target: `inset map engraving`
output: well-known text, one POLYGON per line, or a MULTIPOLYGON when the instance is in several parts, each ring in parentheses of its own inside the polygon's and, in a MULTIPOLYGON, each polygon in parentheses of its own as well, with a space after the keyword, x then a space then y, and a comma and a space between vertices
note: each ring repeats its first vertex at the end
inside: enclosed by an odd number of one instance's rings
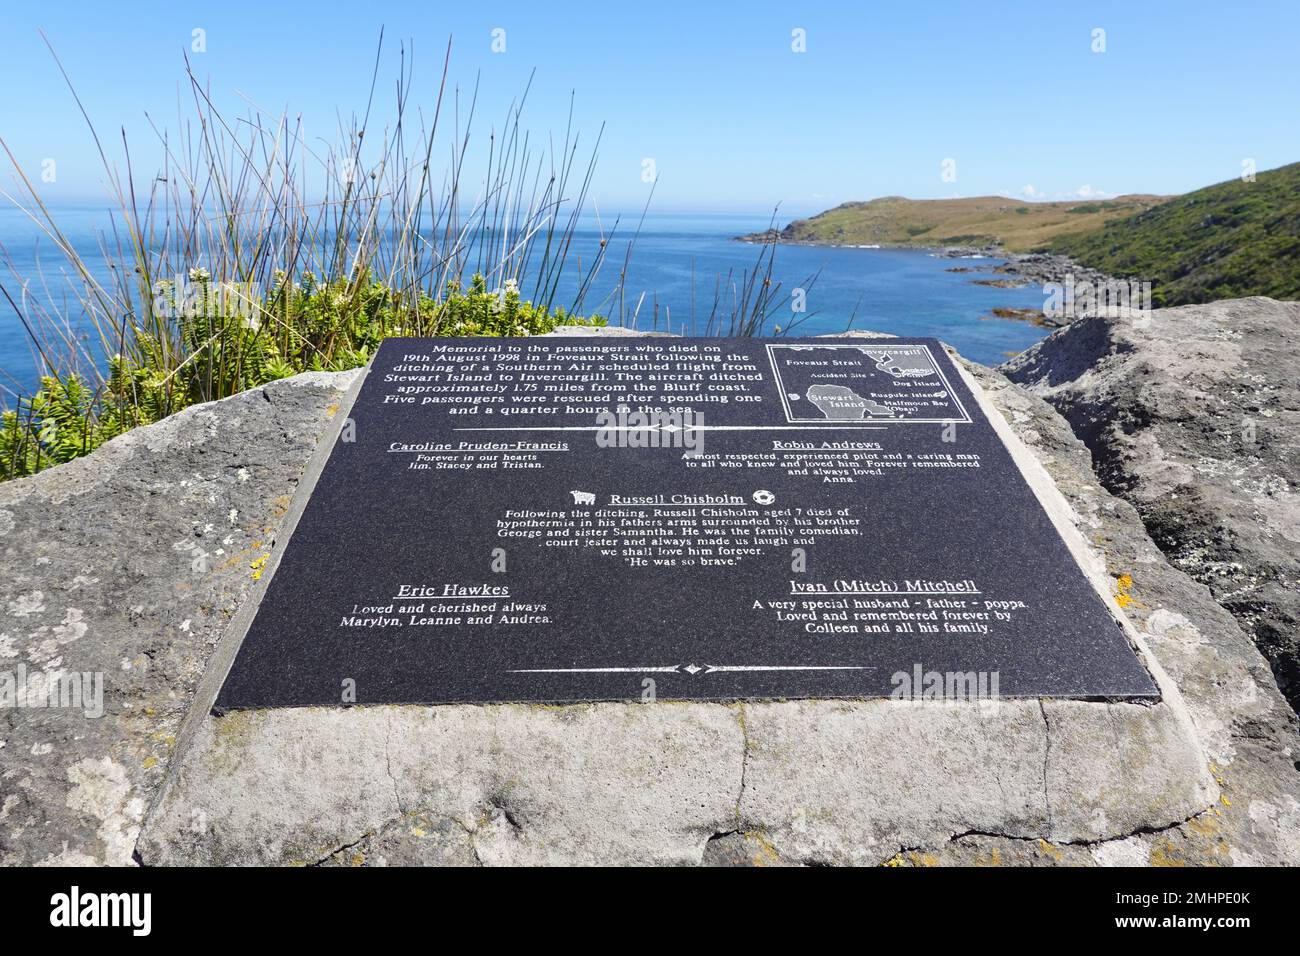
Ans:
POLYGON ((970 422, 969 417, 927 345, 885 343, 868 345, 768 345, 768 355, 780 387, 787 420, 793 423, 810 422, 865 423, 931 423, 970 422))

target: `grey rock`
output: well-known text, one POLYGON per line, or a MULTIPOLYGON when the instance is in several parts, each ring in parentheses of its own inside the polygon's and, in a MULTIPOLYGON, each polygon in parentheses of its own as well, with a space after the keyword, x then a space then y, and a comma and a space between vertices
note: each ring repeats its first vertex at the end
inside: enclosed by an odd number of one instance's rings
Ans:
POLYGON ((308 457, 354 373, 303 375, 178 414, 159 424, 131 431, 87 457, 0 487, 0 671, 60 671, 101 675, 103 716, 86 717, 87 708, 0 708, 0 864, 81 863, 129 865, 145 811, 166 774, 176 733, 213 647, 253 583, 259 560, 270 551, 308 457))
MULTIPOLYGON (((1104 563, 1107 574, 1117 585, 1124 580, 1125 612, 1178 688, 1190 712, 1221 794, 1215 805, 1178 826, 1117 840, 1085 842, 1086 860, 1058 844, 1028 840, 1022 854, 1011 855, 1006 839, 969 835, 931 854, 940 863, 988 862, 995 849, 1001 863, 1090 862, 1099 865, 1296 865, 1300 860, 1300 742, 1296 717, 1279 691, 1267 664, 1246 633, 1206 587, 1172 565, 1149 537, 1134 506, 1102 489, 1091 467, 1091 455, 1066 421, 1045 402, 1012 384, 996 371, 965 363, 1013 429, 1034 452, 1072 508, 1074 523, 1104 563)), ((1133 774, 1145 772, 1137 763, 1130 764, 1133 774)))
POLYGON ((1009 377, 1055 405, 1091 450, 1098 475, 1107 489, 1136 506, 1150 535, 1175 565, 1208 587, 1252 635, 1293 707, 1300 705, 1300 380, 1295 368, 1300 349, 1300 304, 1252 298, 1158 310, 1126 317, 1081 319, 1003 366, 1009 377))
POLYGON ((1063 283, 1067 277, 1072 277, 1077 286, 1085 282, 1100 285, 1115 281, 1112 277, 1093 269, 1083 266, 1066 256, 1049 253, 1027 253, 1010 255, 1007 262, 994 268, 993 272, 1017 277, 1027 285, 1034 284, 1063 283))
POLYGON ((715 835, 706 844, 700 865, 714 867, 785 867, 799 865, 783 858, 762 832, 754 831, 744 832, 734 831, 715 835))

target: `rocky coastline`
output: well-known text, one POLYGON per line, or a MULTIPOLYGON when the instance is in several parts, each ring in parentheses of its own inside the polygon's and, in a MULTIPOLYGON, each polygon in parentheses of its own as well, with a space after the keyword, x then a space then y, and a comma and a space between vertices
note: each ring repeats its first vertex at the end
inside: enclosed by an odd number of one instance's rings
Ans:
MULTIPOLYGON (((1072 282, 1076 287, 1088 282, 1095 287, 1120 281, 1113 277, 1080 264, 1068 256, 1045 252, 1013 253, 994 243, 982 245, 930 247, 901 243, 882 243, 865 246, 785 238, 779 230, 770 229, 759 232, 735 237, 736 241, 841 248, 865 248, 898 249, 925 252, 936 258, 971 261, 978 264, 953 266, 945 271, 972 275, 971 283, 997 288, 1043 287, 1046 301, 1048 285, 1072 282)), ((1075 317, 1071 315, 1056 315, 1042 309, 998 307, 991 310, 993 316, 1000 319, 1024 321, 1046 328, 1058 328, 1069 324, 1075 317)))

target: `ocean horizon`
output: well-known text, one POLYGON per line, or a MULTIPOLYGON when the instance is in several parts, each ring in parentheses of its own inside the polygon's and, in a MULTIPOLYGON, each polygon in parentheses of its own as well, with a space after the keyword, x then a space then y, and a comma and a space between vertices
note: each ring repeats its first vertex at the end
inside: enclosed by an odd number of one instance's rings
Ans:
MULTIPOLYGON (((805 310, 777 309, 765 334, 838 334, 850 329, 939 338, 973 361, 994 366, 1042 339, 1050 330, 1025 321, 994 316, 994 308, 1037 309, 1043 304, 1039 287, 1001 288, 975 284, 973 273, 949 271, 973 262, 944 257, 927 250, 799 245, 781 245, 777 249, 771 277, 791 306, 800 298, 805 310)), ((636 214, 584 214, 575 232, 570 264, 589 264, 617 218, 620 222, 607 247, 606 258, 583 303, 583 314, 607 315, 611 324, 683 334, 717 334, 717 322, 709 323, 716 300, 724 311, 760 255, 761 245, 737 241, 736 236, 764 230, 772 223, 770 214, 672 212, 636 214), (621 298, 616 293, 628 242, 636 235, 621 298)), ((71 273, 55 245, 23 211, 11 206, 0 209, 0 282, 19 305, 26 293, 55 292, 71 273)), ((109 275, 104 249, 116 243, 107 206, 87 202, 50 207, 65 236, 93 270, 109 275)), ((35 388, 39 362, 30 335, 8 301, 0 325, 0 388, 7 399, 35 388)), ((577 291, 579 269, 571 268, 559 287, 556 303, 568 307, 577 291)), ((75 317, 76 300, 66 286, 69 315, 75 317)), ((985 258, 974 264, 992 267, 1004 260, 985 258)))

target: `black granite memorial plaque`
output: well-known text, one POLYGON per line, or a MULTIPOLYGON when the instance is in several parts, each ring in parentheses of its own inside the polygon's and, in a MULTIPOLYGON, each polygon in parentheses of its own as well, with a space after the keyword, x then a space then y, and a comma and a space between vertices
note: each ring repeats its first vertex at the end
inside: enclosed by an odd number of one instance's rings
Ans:
POLYGON ((398 339, 382 344, 269 582, 219 696, 217 708, 387 703, 904 696, 1157 697, 1156 686, 947 355, 935 340, 560 338, 520 339, 398 339))

